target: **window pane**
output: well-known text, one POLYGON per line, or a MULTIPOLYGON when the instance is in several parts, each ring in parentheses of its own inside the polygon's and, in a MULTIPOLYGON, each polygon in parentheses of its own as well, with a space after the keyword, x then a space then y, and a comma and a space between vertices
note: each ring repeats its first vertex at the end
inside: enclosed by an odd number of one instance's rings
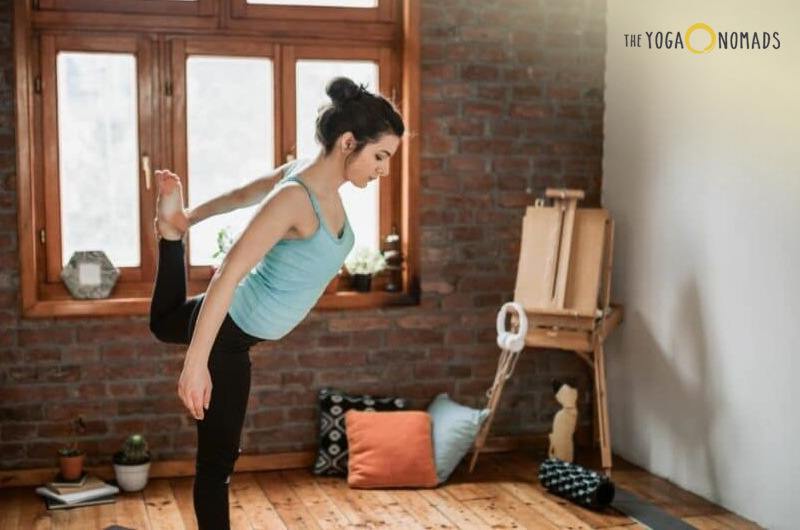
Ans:
MULTIPOLYGON (((318 109, 331 101, 325 93, 325 87, 332 78, 339 76, 347 76, 357 83, 362 83, 371 91, 378 91, 378 64, 371 61, 329 60, 299 60, 296 67, 297 141, 298 158, 314 158, 321 148, 315 141, 315 122, 318 109)), ((348 182, 339 189, 349 219, 355 233, 355 247, 364 246, 378 249, 379 227, 379 179, 370 183, 366 189, 359 189, 348 182)))
POLYGON ((138 159, 136 58, 129 54, 60 52, 57 57, 57 91, 62 248, 62 266, 78 250, 103 250, 115 266, 140 266, 139 170, 138 159))
MULTIPOLYGON (((273 64, 270 59, 192 56, 186 61, 187 89, 188 204, 193 207, 261 176, 274 167, 273 64)), ((218 263, 220 258, 211 258, 217 249, 217 237, 220 229, 226 229, 231 236, 239 235, 254 213, 257 205, 207 219, 191 228, 190 263, 196 265, 218 263)))
POLYGON ((337 7, 372 8, 377 7, 377 0, 247 0, 247 3, 252 4, 290 5, 301 6, 314 6, 337 7))

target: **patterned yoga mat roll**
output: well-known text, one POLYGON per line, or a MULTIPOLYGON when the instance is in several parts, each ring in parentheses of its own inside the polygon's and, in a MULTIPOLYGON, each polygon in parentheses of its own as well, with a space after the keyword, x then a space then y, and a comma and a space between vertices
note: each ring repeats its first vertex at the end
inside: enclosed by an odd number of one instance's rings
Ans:
POLYGON ((556 459, 550 458, 541 463, 538 477, 540 482, 550 493, 560 496, 578 504, 596 510, 600 510, 608 506, 613 500, 615 492, 614 484, 606 476, 591 470, 586 469, 579 465, 556 459))

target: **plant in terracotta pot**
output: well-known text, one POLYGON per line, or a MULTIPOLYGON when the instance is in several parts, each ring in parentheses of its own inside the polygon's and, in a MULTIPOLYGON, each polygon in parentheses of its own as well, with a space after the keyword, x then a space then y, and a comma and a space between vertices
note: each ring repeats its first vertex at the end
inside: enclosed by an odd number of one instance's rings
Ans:
POLYGON ((140 491, 146 487, 148 479, 151 460, 148 448, 147 442, 141 434, 134 434, 127 439, 122 450, 115 452, 113 456, 113 465, 117 482, 119 486, 123 491, 130 492, 140 491))
POLYGON ((362 292, 368 292, 371 288, 371 280, 374 275, 382 271, 386 268, 386 261, 381 252, 373 248, 367 247, 357 247, 348 257, 345 262, 345 268, 352 277, 355 290, 362 292))
POLYGON ((61 476, 64 480, 76 480, 80 478, 83 472, 83 466, 85 458, 85 453, 77 447, 77 440, 75 436, 85 434, 86 427, 81 416, 74 421, 70 425, 71 435, 71 440, 67 446, 58 450, 59 460, 59 465, 61 476))

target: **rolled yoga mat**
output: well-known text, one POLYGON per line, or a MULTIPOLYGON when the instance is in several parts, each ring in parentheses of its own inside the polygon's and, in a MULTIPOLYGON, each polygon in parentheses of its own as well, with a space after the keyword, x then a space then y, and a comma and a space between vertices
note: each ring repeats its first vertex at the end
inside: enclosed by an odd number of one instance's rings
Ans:
POLYGON ((562 497, 582 506, 597 510, 601 510, 610 505, 614 498, 615 492, 615 487, 608 477, 594 471, 586 469, 579 465, 553 458, 549 458, 541 463, 538 477, 541 484, 551 493, 562 497))

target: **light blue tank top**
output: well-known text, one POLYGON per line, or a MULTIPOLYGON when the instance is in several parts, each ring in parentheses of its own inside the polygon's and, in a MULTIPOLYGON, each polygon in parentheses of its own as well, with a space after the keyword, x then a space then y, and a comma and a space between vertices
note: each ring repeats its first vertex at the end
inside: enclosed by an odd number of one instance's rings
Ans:
POLYGON ((282 186, 289 182, 298 182, 307 192, 318 220, 318 228, 312 236, 302 239, 281 239, 242 280, 235 290, 229 312, 234 322, 245 332, 256 337, 269 340, 280 339, 300 323, 317 302, 329 282, 339 270, 354 244, 354 235, 346 215, 344 229, 341 237, 332 233, 323 220, 319 203, 309 188, 296 176, 306 164, 297 161, 284 171, 284 177, 276 186, 282 186))

